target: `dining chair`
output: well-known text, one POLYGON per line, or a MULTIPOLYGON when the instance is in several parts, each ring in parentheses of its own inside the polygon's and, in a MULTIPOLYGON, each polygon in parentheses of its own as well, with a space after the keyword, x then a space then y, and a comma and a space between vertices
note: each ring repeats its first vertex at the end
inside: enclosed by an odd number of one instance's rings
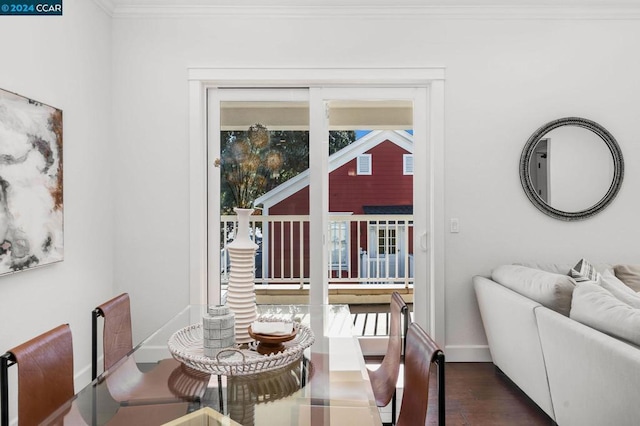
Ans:
POLYGON ((164 359, 158 362, 151 370, 143 372, 139 369, 135 359, 127 356, 133 351, 132 329, 130 299, 128 293, 123 293, 95 308, 92 313, 92 379, 97 378, 98 358, 97 348, 98 332, 98 317, 104 317, 103 334, 103 367, 105 371, 117 365, 106 378, 109 391, 112 397, 117 401, 152 400, 190 399, 191 395, 199 394, 194 388, 198 389, 203 393, 211 375, 193 370, 189 368, 172 358, 164 359))
POLYGON ((71 331, 68 324, 63 324, 36 337, 8 351, 0 357, 0 392, 2 396, 1 426, 9 425, 8 390, 8 366, 17 365, 18 406, 18 426, 29 426, 38 424, 74 396, 73 369, 73 348, 71 331))
POLYGON ((438 425, 445 426, 445 354, 419 324, 413 322, 408 329, 406 337, 406 349, 404 363, 404 388, 397 426, 426 426, 429 395, 429 382, 432 364, 437 364, 438 412, 438 425))
POLYGON ((403 337, 405 336, 410 320, 408 307, 401 295, 397 292, 393 292, 391 296, 390 309, 389 339, 386 352, 380 366, 375 370, 368 369, 368 373, 377 405, 379 407, 386 407, 391 401, 392 407, 391 420, 391 424, 395 425, 396 413, 397 409, 396 404, 396 389, 398 377, 404 349, 403 337))
POLYGON ((94 308, 92 315, 92 379, 97 378, 97 361, 98 357, 97 348, 98 331, 97 330, 99 317, 104 317, 103 340, 103 367, 105 371, 129 353, 133 348, 130 303, 129 295, 125 292, 94 308))

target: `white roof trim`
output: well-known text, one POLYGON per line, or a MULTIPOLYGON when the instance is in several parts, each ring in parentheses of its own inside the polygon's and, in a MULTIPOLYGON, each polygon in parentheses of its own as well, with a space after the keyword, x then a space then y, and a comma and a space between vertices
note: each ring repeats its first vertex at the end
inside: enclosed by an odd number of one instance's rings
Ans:
MULTIPOLYGON (((341 150, 329 156, 329 173, 346 164, 360 155, 365 153, 374 147, 387 140, 394 143, 408 152, 413 153, 413 139, 412 135, 405 131, 389 130, 378 130, 372 131, 341 150)), ((308 169, 263 195, 255 200, 255 205, 262 205, 265 212, 272 206, 289 197, 309 185, 309 171, 308 169)))

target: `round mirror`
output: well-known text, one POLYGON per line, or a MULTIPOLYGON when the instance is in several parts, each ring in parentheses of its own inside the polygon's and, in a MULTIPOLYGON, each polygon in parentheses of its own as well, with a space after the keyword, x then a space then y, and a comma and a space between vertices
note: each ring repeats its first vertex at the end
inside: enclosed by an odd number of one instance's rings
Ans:
POLYGON ((526 195, 537 208, 546 214, 555 218, 565 220, 578 220, 587 218, 602 210, 611 202, 618 192, 622 182, 624 167, 622 154, 618 144, 610 133, 596 122, 581 118, 569 117, 549 122, 534 132, 525 145, 520 160, 520 180, 526 195))

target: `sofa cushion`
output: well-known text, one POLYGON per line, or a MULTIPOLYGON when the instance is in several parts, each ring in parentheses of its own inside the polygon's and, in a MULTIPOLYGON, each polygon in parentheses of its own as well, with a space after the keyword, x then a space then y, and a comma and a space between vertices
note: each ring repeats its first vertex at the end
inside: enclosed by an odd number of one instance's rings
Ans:
POLYGON ((608 291, 597 284, 585 283, 577 286, 573 293, 573 299, 570 314, 571 318, 604 333, 627 341, 640 346, 640 310, 633 307, 619 300, 608 291))
POLYGON ((599 281, 600 277, 600 273, 596 269, 590 262, 583 258, 569 271, 569 275, 578 283, 582 282, 591 281, 595 282, 599 281))
MULTIPOLYGON (((515 264, 532 268, 544 270, 550 272, 566 275, 569 275, 570 271, 576 264, 560 263, 552 263, 530 262, 518 262, 513 264, 515 264)), ((597 263, 592 265, 594 265, 596 270, 601 273, 607 270, 613 271, 613 265, 605 263, 597 263)))
POLYGON ((619 300, 637 309, 640 309, 640 296, 616 277, 611 271, 605 271, 602 275, 600 282, 599 282, 602 287, 610 292, 615 297, 619 300))
POLYGON ((498 283, 553 310, 568 316, 571 308, 571 303, 572 293, 575 287, 575 282, 569 276, 550 272, 519 265, 502 265, 492 270, 492 279, 498 283))
POLYGON ((619 264, 614 266, 614 270, 616 277, 620 279, 623 283, 630 287, 636 292, 640 292, 640 265, 619 264))
POLYGON ((569 275, 569 272, 573 265, 569 264, 553 263, 526 262, 525 262, 513 263, 516 265, 525 266, 531 268, 543 270, 549 272, 565 275, 569 275))

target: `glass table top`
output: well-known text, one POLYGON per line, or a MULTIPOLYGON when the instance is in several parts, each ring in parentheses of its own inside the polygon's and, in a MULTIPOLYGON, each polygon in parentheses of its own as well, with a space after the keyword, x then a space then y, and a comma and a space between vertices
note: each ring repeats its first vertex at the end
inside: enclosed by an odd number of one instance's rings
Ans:
POLYGON ((313 329, 315 340, 299 359, 277 370, 244 376, 230 376, 210 374, 189 368, 172 358, 166 342, 174 333, 182 328, 201 322, 207 306, 192 305, 187 307, 136 347, 132 353, 78 392, 75 398, 51 416, 48 422, 80 425, 161 424, 177 421, 187 415, 192 417, 176 424, 239 424, 248 426, 273 425, 317 425, 344 424, 379 425, 381 422, 358 341, 352 331, 351 316, 347 305, 262 305, 258 307, 259 314, 290 321, 299 321, 313 329), (211 421, 211 410, 219 416, 211 421))

